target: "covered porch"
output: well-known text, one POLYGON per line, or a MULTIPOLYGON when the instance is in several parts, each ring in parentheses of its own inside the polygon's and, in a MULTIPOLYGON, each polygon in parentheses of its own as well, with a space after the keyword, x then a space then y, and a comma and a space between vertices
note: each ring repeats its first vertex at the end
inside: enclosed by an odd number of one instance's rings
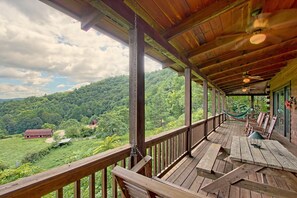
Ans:
MULTIPOLYGON (((245 136, 244 130, 244 126, 241 122, 235 121, 226 121, 212 133, 208 136, 207 140, 203 140, 197 147, 193 149, 193 158, 186 156, 180 161, 170 170, 166 174, 162 175, 161 179, 167 181, 203 195, 205 195, 208 197, 219 197, 223 195, 218 194, 208 193, 200 189, 214 180, 199 175, 196 166, 207 151, 209 147, 212 143, 216 143, 222 145, 222 147, 228 151, 230 151, 231 143, 233 136, 245 136)), ((263 183, 279 188, 288 190, 292 190, 284 179, 275 176, 265 175, 264 177, 259 173, 250 175, 247 179, 253 181, 263 183)), ((260 197, 278 197, 281 195, 267 195, 267 193, 262 193, 258 191, 248 190, 246 188, 242 188, 235 185, 230 188, 226 197, 234 198, 243 197, 249 197, 253 198, 260 197)), ((235 168, 233 164, 223 159, 218 157, 215 162, 213 170, 224 173, 228 173, 235 168)), ((281 142, 288 150, 296 155, 297 146, 289 142, 288 140, 277 133, 272 134, 272 139, 281 142)), ((297 186, 297 182, 295 185, 297 186)))
MULTIPOLYGON (((152 156, 152 172, 154 176, 190 190, 209 197, 218 196, 201 190, 203 186, 211 182, 211 180, 197 175, 196 166, 206 152, 211 143, 219 143, 225 150, 230 150, 233 136, 243 136, 243 124, 232 121, 226 121, 227 115, 222 111, 226 109, 226 97, 236 95, 267 95, 270 116, 279 113, 283 118, 279 125, 280 133, 273 133, 272 139, 276 139, 296 155, 297 136, 296 117, 297 78, 295 74, 297 67, 297 40, 296 1, 261 1, 256 0, 244 1, 240 0, 198 1, 155 1, 105 0, 99 1, 77 0, 40 0, 80 21, 82 29, 86 31, 92 28, 103 32, 128 45, 130 49, 130 144, 20 180, 0 186, 0 197, 56 197, 60 198, 70 196, 77 197, 124 197, 111 171, 117 165, 130 169, 146 155, 152 156), (185 121, 184 126, 145 139, 144 53, 162 63, 163 68, 171 68, 179 74, 185 76, 185 121), (192 83, 197 83, 203 86, 203 119, 197 122, 192 122, 192 83), (254 45, 252 35, 264 34, 265 39, 254 45), (290 100, 290 112, 283 113, 284 105, 280 99, 290 100), (209 113, 208 103, 210 91, 212 108, 209 113), (72 194, 68 196, 69 188, 72 194)), ((249 179, 287 190, 291 190, 283 179, 274 177, 266 177, 256 174, 249 179)), ((232 186, 228 192, 228 197, 265 197, 268 195, 232 186)), ((224 173, 231 171, 235 167, 221 159, 216 159, 214 168, 224 173)))

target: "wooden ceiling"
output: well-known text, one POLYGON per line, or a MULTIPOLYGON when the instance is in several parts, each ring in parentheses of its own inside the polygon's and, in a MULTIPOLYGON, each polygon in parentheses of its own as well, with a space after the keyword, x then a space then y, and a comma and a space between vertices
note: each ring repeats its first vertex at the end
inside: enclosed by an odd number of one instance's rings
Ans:
POLYGON ((210 85, 215 87, 227 94, 239 89, 245 85, 242 81, 245 72, 253 76, 259 76, 263 79, 252 79, 251 83, 269 80, 285 66, 287 61, 297 57, 297 0, 168 0, 102 0, 98 1, 90 0, 40 0, 83 22, 82 29, 87 30, 92 27, 106 33, 123 42, 128 43, 128 31, 133 25, 135 18, 134 12, 138 14, 138 21, 145 34, 145 49, 147 54, 162 63, 166 67, 170 67, 178 72, 183 72, 185 67, 191 67, 195 81, 200 82, 206 78, 210 85), (249 38, 256 33, 264 33, 267 37, 263 43, 256 45, 250 43, 249 38))

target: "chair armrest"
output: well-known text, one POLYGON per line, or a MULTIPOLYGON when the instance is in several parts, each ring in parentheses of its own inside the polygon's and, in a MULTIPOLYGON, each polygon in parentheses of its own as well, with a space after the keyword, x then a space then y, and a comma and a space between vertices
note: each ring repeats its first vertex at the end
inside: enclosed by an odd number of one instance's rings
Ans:
POLYGON ((262 133, 264 133, 264 129, 261 127, 255 126, 254 125, 252 130, 255 131, 262 133))

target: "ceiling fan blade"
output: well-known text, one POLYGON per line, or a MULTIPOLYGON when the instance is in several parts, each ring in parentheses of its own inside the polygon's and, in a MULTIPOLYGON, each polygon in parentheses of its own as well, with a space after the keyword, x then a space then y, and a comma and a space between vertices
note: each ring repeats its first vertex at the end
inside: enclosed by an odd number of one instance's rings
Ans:
POLYGON ((274 29, 280 29, 285 28, 292 27, 297 25, 296 14, 297 16, 297 9, 295 8, 293 9, 287 9, 281 10, 277 12, 272 14, 268 19, 268 22, 269 28, 274 29))
POLYGON ((240 33, 231 34, 227 35, 223 35, 216 38, 216 43, 219 47, 219 45, 223 45, 230 42, 235 42, 242 39, 246 34, 245 31, 243 34, 242 32, 240 33))
POLYGON ((260 76, 249 76, 250 79, 261 80, 262 80, 264 79, 260 76))
POLYGON ((249 38, 250 36, 249 35, 247 36, 238 42, 236 44, 233 48, 230 49, 232 50, 241 50, 247 47, 246 44, 250 43, 249 42, 249 38))
POLYGON ((267 37, 265 41, 263 42, 269 42, 273 44, 277 44, 282 42, 282 38, 274 34, 270 31, 266 31, 263 33, 265 33, 267 37))

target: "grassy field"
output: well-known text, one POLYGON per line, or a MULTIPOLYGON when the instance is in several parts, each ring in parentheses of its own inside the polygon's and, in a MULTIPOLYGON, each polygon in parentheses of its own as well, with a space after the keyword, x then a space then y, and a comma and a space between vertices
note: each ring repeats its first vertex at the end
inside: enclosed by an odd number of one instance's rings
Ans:
POLYGON ((50 146, 50 144, 49 143, 45 143, 45 138, 39 139, 25 139, 22 137, 11 137, 13 138, 4 139, 0 140, 1 149, 0 156, 0 161, 1 161, 6 165, 13 167, 17 164, 15 163, 20 163, 26 154, 38 151, 50 146))
POLYGON ((73 141, 71 145, 56 148, 56 149, 51 150, 51 152, 43 158, 33 164, 45 170, 68 163, 74 161, 84 158, 87 155, 93 152, 94 149, 99 146, 99 142, 98 139, 89 139, 85 140, 73 141))

